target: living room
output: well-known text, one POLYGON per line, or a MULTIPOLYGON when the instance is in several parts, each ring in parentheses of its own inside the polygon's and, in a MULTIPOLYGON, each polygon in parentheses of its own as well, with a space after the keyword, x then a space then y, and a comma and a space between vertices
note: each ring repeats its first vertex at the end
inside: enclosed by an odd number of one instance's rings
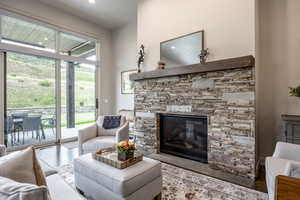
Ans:
POLYGON ((297 60, 299 49, 299 30, 298 24, 300 4, 297 0, 212 0, 208 1, 198 0, 187 1, 173 0, 114 0, 1 0, 0 5, 0 139, 0 199, 87 199, 91 200, 106 199, 242 199, 268 199, 273 200, 300 199, 299 147, 300 119, 300 70, 297 60))

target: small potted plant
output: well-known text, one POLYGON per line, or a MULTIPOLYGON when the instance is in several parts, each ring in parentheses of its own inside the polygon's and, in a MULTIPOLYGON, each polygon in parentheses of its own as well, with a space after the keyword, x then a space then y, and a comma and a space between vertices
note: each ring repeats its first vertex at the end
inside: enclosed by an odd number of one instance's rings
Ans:
POLYGON ((295 88, 290 87, 289 89, 289 93, 291 97, 292 96, 300 97, 300 86, 299 86, 295 88))
POLYGON ((132 159, 134 156, 134 152, 136 149, 135 144, 133 142, 127 141, 122 141, 117 144, 118 158, 118 160, 123 161, 127 161, 125 160, 132 159))

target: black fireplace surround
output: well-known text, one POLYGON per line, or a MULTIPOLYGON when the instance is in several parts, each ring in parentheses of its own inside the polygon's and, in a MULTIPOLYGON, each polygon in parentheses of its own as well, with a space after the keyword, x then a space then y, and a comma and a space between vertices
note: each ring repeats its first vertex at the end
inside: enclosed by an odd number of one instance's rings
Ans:
POLYGON ((207 117, 205 116, 179 115, 175 114, 159 114, 160 125, 159 129, 160 131, 160 152, 165 153, 171 154, 182 157, 202 162, 203 163, 207 163, 207 150, 207 137, 208 133, 207 126, 207 117))

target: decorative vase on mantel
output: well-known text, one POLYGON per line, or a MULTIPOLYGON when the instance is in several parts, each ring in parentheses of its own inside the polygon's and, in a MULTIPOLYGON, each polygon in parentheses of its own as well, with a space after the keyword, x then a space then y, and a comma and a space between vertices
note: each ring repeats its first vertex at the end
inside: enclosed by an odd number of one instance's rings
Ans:
POLYGON ((156 69, 160 70, 164 70, 166 65, 166 63, 162 61, 159 61, 158 64, 158 68, 156 69))
POLYGON ((299 86, 295 88, 290 87, 289 89, 289 93, 287 109, 288 113, 286 114, 293 115, 300 115, 300 86, 299 86))
POLYGON ((126 161, 130 159, 134 158, 134 152, 136 149, 135 144, 129 141, 122 141, 117 144, 118 160, 121 161, 126 161))

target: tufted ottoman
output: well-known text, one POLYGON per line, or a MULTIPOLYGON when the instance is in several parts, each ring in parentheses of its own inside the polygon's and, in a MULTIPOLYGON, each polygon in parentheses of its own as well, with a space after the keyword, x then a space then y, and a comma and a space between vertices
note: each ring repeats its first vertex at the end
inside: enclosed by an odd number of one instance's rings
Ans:
POLYGON ((90 199, 97 200, 147 200, 160 199, 162 184, 161 163, 158 161, 143 157, 145 158, 140 162, 130 167, 121 170, 100 162, 93 159, 91 154, 87 154, 74 159, 74 165, 75 185, 84 195, 90 199))

